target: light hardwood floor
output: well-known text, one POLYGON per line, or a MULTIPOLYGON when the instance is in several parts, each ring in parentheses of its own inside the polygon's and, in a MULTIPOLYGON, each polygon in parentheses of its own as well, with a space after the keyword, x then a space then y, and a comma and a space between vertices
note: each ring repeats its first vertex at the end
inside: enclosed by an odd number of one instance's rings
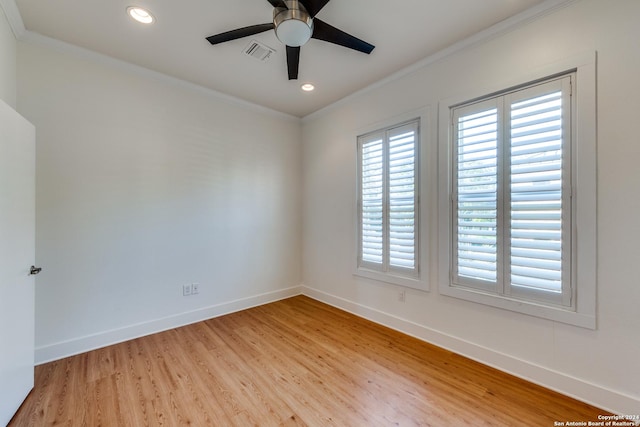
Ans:
POLYGON ((305 297, 299 296, 285 300, 123 343, 36 367, 35 387, 9 426, 202 426, 276 426, 281 425, 338 426, 553 426, 555 421, 594 421, 603 411, 305 297))

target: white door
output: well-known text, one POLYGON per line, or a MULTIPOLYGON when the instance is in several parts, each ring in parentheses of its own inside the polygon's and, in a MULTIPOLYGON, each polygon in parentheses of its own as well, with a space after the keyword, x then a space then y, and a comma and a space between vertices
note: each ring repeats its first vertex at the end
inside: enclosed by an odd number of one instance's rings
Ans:
POLYGON ((35 130, 33 126, 4 102, 0 100, 0 426, 6 426, 33 386, 34 375, 34 277, 29 272, 35 258, 35 130))

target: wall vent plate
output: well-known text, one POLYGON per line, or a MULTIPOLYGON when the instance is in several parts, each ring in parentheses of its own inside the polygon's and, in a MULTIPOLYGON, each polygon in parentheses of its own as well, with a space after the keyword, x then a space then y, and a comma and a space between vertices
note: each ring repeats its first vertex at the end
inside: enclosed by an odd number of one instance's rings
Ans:
POLYGON ((251 42, 244 48, 243 52, 247 55, 259 60, 265 62, 276 52, 274 49, 267 46, 255 40, 251 40, 251 42))

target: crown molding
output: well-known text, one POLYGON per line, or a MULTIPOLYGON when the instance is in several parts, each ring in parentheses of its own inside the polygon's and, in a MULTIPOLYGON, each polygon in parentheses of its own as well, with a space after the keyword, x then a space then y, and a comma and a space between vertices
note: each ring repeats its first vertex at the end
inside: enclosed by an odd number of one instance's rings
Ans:
POLYGON ((296 121, 306 122, 318 118, 353 99, 417 71, 462 51, 507 33, 517 28, 581 0, 547 0, 533 7, 500 22, 472 36, 460 41, 409 66, 304 117, 300 118, 243 100, 239 98, 133 64, 26 30, 20 12, 14 0, 0 0, 0 6, 4 11, 10 26, 17 40, 48 46, 57 50, 96 60, 101 63, 107 63, 127 70, 152 76, 158 79, 228 101, 265 113, 296 121))
POLYGON ((19 10, 14 0, 0 0, 0 7, 4 12, 15 38, 19 41, 47 47, 60 52, 69 54, 129 72, 141 75, 208 96, 251 110, 290 121, 300 122, 300 118, 247 101, 218 91, 140 66, 99 53, 27 30, 19 10))
POLYGON ((21 15, 17 6, 14 0, 0 0, 0 7, 4 12, 7 20, 13 32, 16 39, 21 39, 24 35, 26 31, 21 15))
POLYGON ((323 116, 354 99, 383 86, 407 76, 458 53, 503 35, 536 20, 581 0, 547 0, 511 17, 439 51, 380 80, 353 93, 302 118, 303 124, 323 116))
POLYGON ((21 42, 44 47, 48 49, 103 65, 109 67, 157 81, 214 98, 220 101, 241 107, 247 110, 298 123, 301 119, 295 116, 253 103, 237 97, 221 92, 175 77, 138 65, 81 47, 25 29, 20 39, 21 42))

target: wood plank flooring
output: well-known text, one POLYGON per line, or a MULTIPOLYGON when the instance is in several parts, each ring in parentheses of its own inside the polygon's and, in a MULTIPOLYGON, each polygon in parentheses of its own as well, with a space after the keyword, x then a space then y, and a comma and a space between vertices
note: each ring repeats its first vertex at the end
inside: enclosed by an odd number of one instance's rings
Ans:
POLYGON ((303 296, 288 299, 49 363, 36 367, 35 387, 9 426, 225 426, 553 426, 555 421, 594 421, 603 411, 519 379, 303 296))

